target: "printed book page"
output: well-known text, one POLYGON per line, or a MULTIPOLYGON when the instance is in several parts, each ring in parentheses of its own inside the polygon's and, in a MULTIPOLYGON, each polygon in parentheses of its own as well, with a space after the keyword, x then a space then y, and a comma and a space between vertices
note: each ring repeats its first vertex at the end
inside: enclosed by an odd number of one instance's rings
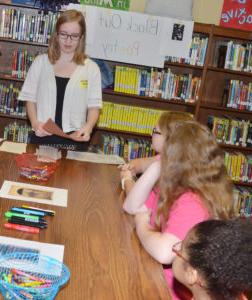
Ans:
POLYGON ((67 155, 66 158, 69 159, 82 161, 95 163, 112 164, 116 164, 116 165, 125 163, 124 159, 117 155, 97 154, 98 153, 84 152, 67 151, 67 155))
POLYGON ((0 146, 0 151, 12 153, 17 154, 21 154, 26 152, 27 143, 20 143, 8 141, 3 141, 3 142, 0 146))

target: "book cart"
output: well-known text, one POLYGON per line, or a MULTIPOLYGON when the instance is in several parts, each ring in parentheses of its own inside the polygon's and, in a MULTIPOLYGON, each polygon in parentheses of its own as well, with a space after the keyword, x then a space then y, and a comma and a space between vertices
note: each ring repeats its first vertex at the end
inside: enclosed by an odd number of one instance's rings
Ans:
MULTIPOLYGON (((114 88, 103 90, 104 107, 93 136, 92 143, 100 144, 105 153, 111 153, 125 156, 130 159, 141 156, 153 155, 150 146, 152 129, 162 111, 173 110, 187 112, 194 115, 195 119, 206 125, 209 125, 217 139, 225 151, 226 164, 229 174, 237 186, 235 194, 238 213, 247 216, 251 216, 252 196, 252 127, 251 123, 252 119, 252 43, 252 32, 223 28, 218 26, 195 23, 189 60, 167 57, 163 70, 159 69, 114 62, 109 62, 114 71, 114 88)), ((57 18, 57 13, 50 12, 46 15, 36 8, 5 4, 0 1, 0 67, 0 136, 13 140, 23 141, 30 130, 23 103, 18 103, 17 98, 18 91, 21 87, 30 64, 38 53, 46 52, 48 40, 54 24, 57 18), (26 28, 23 15, 29 15, 30 27, 26 28)))

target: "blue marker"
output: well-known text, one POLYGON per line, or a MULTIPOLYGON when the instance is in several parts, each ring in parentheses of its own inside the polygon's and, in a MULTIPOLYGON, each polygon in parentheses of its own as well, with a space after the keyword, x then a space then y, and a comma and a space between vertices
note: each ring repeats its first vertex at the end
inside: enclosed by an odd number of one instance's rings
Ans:
POLYGON ((45 213, 40 211, 36 211, 23 208, 16 207, 12 207, 11 210, 11 211, 16 212, 18 212, 29 215, 41 216, 45 216, 47 214, 45 213))

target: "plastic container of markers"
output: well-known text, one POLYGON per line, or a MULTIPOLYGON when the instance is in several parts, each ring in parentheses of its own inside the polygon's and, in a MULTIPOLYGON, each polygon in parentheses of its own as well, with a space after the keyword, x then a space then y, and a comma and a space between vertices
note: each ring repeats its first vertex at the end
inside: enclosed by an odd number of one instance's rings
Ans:
POLYGON ((30 153, 22 153, 24 154, 20 154, 15 157, 16 162, 19 169, 20 176, 36 181, 47 181, 49 178, 55 171, 59 164, 59 162, 57 161, 39 161, 37 155, 30 153))
POLYGON ((37 300, 53 300, 61 287, 66 284, 70 277, 70 272, 66 265, 50 257, 30 252, 15 252, 0 257, 0 290, 2 295, 5 300, 19 299, 24 300, 30 299, 37 300))

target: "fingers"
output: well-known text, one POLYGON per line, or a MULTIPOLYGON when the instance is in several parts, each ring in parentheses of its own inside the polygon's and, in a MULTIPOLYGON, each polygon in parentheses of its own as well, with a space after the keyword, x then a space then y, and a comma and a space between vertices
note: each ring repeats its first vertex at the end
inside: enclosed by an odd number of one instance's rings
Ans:
POLYGON ((48 132, 41 128, 40 128, 36 130, 35 131, 35 135, 39 137, 43 137, 52 135, 52 134, 48 132))
POLYGON ((80 134, 77 132, 75 132, 71 134, 72 139, 75 141, 82 142, 91 140, 90 139, 90 134, 86 133, 82 133, 82 135, 78 135, 80 134))

